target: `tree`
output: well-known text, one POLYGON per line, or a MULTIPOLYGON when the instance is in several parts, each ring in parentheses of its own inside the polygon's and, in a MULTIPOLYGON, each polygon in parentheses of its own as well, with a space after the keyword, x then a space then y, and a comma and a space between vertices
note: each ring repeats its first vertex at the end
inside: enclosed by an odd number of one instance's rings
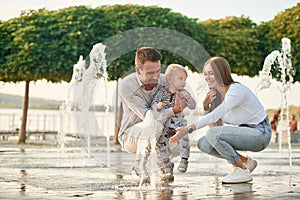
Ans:
MULTIPOLYGON (((7 82, 16 82, 25 81, 25 91, 23 103, 23 107, 21 127, 19 133, 19 139, 18 143, 25 143, 26 137, 26 120, 27 120, 29 85, 31 81, 35 81, 43 79, 53 82, 59 82, 63 80, 69 80, 72 72, 72 65, 80 55, 78 49, 84 49, 84 46, 77 44, 75 35, 80 33, 78 33, 76 25, 72 26, 72 22, 68 15, 59 16, 54 12, 52 12, 42 9, 37 11, 30 10, 22 13, 20 17, 4 22, 2 28, 6 30, 2 36, 8 38, 5 42, 3 56, 3 61, 0 70, 1 75, 0 80, 7 82), (69 73, 64 72, 69 71, 69 73)), ((80 15, 81 6, 77 14, 80 15)))
MULTIPOLYGON (((93 45, 124 31, 136 28, 151 26, 152 27, 162 27, 167 28, 181 32, 200 42, 204 40, 204 36, 201 26, 197 25, 196 20, 185 17, 180 14, 171 12, 170 9, 161 8, 153 6, 149 7, 142 6, 128 5, 123 6, 117 5, 115 6, 104 6, 93 9, 85 6, 71 7, 54 11, 49 11, 42 9, 36 11, 32 10, 23 12, 19 17, 0 23, 0 32, 1 44, 0 51, 2 56, 0 59, 0 81, 9 82, 16 82, 25 81, 25 91, 23 105, 22 123, 19 134, 19 143, 25 143, 26 139, 26 125, 29 95, 29 88, 30 82, 34 82, 38 80, 45 79, 51 82, 69 81, 71 77, 73 65, 78 59, 80 55, 87 56, 93 45)), ((113 61, 112 59, 108 71, 110 80, 116 80, 121 77, 130 70, 134 68, 133 61, 133 51, 113 61)), ((184 64, 189 62, 175 54, 168 53, 164 58, 164 63, 177 62, 184 64)), ((198 68, 194 66, 194 71, 198 68)))
MULTIPOLYGON (((164 28, 176 31, 190 37, 201 44, 205 41, 205 35, 201 25, 197 25, 196 19, 191 19, 178 13, 171 12, 171 10, 167 8, 160 8, 156 6, 147 6, 149 7, 134 5, 116 5, 112 6, 103 6, 96 9, 102 10, 106 14, 108 22, 114 28, 115 32, 114 34, 123 33, 126 31, 137 29, 144 27, 164 28)), ((128 41, 120 40, 123 43, 118 43, 115 39, 109 40, 105 40, 104 42, 109 48, 106 54, 111 55, 115 53, 114 51, 120 50, 125 46, 144 46, 146 39, 154 40, 145 45, 157 47, 155 42, 159 41, 161 43, 170 41, 172 39, 172 35, 155 35, 155 30, 151 36, 151 31, 149 31, 147 38, 143 37, 144 32, 140 30, 136 30, 136 32, 130 31, 131 37, 127 37, 128 41)), ((109 56, 107 62, 111 64, 108 68, 109 80, 116 80, 132 70, 134 70, 134 55, 136 48, 133 49, 115 60, 110 60, 109 56)), ((193 65, 179 55, 175 48, 172 52, 162 49, 160 49, 163 55, 162 65, 165 65, 176 62, 190 66, 193 71, 199 70, 201 63, 197 66, 193 65)), ((194 56, 199 52, 196 52, 188 47, 182 50, 194 56)), ((180 50, 180 45, 183 41, 177 41, 178 46, 178 50, 180 50)), ((168 44, 160 44, 160 46, 168 46, 168 44)))
POLYGON ((299 53, 300 45, 300 2, 297 5, 282 12, 275 16, 274 19, 260 25, 260 29, 266 30, 264 34, 265 37, 263 41, 265 47, 265 51, 267 55, 274 50, 280 50, 282 46, 281 39, 285 37, 289 38, 291 41, 292 53, 291 51, 292 56, 292 60, 293 66, 296 70, 296 73, 294 77, 294 81, 300 81, 300 51, 299 53))
POLYGON ((263 64, 264 59, 262 50, 260 44, 258 29, 256 29, 256 24, 248 18, 242 17, 227 17, 223 19, 215 20, 210 19, 199 23, 203 25, 207 38, 205 45, 204 45, 208 52, 213 56, 221 56, 226 58, 229 62, 231 66, 233 72, 239 75, 247 75, 251 77, 257 75, 263 64))

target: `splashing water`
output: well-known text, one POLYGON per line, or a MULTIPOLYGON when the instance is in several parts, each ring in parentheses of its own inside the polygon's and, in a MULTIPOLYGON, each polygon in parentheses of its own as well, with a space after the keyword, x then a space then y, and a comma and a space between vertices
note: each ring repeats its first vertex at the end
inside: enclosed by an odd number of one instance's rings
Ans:
POLYGON ((200 98, 200 102, 203 102, 205 97, 204 93, 205 94, 207 94, 209 92, 209 88, 205 80, 203 73, 199 75, 201 76, 200 77, 198 83, 197 82, 196 94, 198 98, 199 100, 200 98))
POLYGON ((73 99, 72 97, 75 89, 82 81, 83 75, 85 71, 85 61, 83 60, 83 56, 80 56, 78 61, 77 63, 73 65, 73 72, 71 80, 68 88, 66 100, 67 101, 63 102, 59 109, 60 113, 60 125, 58 133, 58 143, 60 144, 61 152, 64 153, 65 147, 66 142, 67 144, 66 137, 66 133, 71 133, 71 129, 70 127, 72 123, 71 122, 71 113, 73 105, 73 99))
POLYGON ((163 173, 160 173, 163 168, 163 162, 160 158, 160 153, 156 143, 157 138, 159 137, 162 132, 163 126, 160 122, 156 121, 154 116, 151 110, 146 112, 144 120, 134 126, 134 130, 141 133, 138 141, 136 153, 138 163, 137 163, 138 170, 141 174, 141 179, 139 186, 140 188, 145 186, 143 182, 145 176, 149 176, 151 185, 150 184, 151 189, 157 189, 157 180, 162 178, 163 173))
POLYGON ((107 81, 106 63, 105 54, 105 50, 106 46, 100 43, 99 43, 95 45, 94 45, 88 57, 89 57, 89 62, 90 62, 88 67, 82 74, 81 78, 77 78, 80 80, 76 82, 78 83, 82 82, 81 87, 76 87, 73 95, 74 99, 74 105, 78 109, 82 111, 89 111, 94 99, 94 92, 98 82, 100 78, 104 77, 103 78, 107 81))
POLYGON ((263 89, 266 89, 270 87, 271 83, 270 79, 272 78, 271 69, 274 64, 280 71, 280 85, 279 89, 281 93, 281 106, 280 121, 278 126, 279 132, 279 151, 281 154, 282 142, 282 136, 283 132, 286 132, 288 136, 289 163, 290 165, 290 188, 291 190, 292 161, 291 137, 290 133, 289 124, 289 108, 287 92, 290 88, 290 84, 293 83, 293 77, 295 72, 292 66, 291 57, 291 53, 290 55, 291 50, 290 39, 286 38, 282 38, 282 47, 281 51, 276 50, 271 52, 265 59, 262 71, 259 74, 260 78, 260 82, 257 86, 256 93, 263 89))
MULTIPOLYGON (((105 56, 106 56, 105 51, 106 46, 100 43, 94 45, 90 53, 84 61, 82 56, 80 56, 78 61, 73 67, 73 72, 71 80, 69 84, 68 92, 66 100, 60 107, 61 119, 61 126, 59 132, 59 141, 62 151, 63 151, 66 142, 65 137, 66 133, 70 133, 70 126, 75 126, 75 131, 79 137, 84 139, 86 142, 87 149, 90 157, 91 149, 91 135, 99 136, 103 134, 98 125, 97 120, 94 114, 92 105, 93 107, 94 96, 95 90, 99 82, 102 78, 104 80, 106 91, 107 89, 107 74, 106 70, 107 66, 105 56), (73 113, 73 121, 71 117, 73 113)), ((108 112, 108 107, 106 104, 106 112, 108 112)), ((104 97, 107 98, 107 95, 104 97)))
MULTIPOLYGON (((107 79, 108 77, 106 69, 107 66, 105 56, 105 50, 106 46, 100 43, 94 46, 86 60, 83 60, 82 56, 80 56, 78 62, 73 67, 73 74, 70 82, 66 101, 60 106, 61 120, 62 124, 59 131, 59 142, 63 153, 66 141, 65 138, 67 131, 65 125, 69 123, 64 123, 70 114, 73 113, 73 122, 77 129, 76 132, 86 143, 89 157, 91 153, 91 134, 103 135, 107 137, 107 166, 110 167, 110 157, 109 153, 110 151, 109 134, 101 132, 95 117, 91 111, 93 103, 95 90, 100 80, 104 80, 104 85, 106 89, 105 94, 106 103, 105 105, 106 109, 105 112, 109 112, 109 107, 107 101, 108 97, 107 92, 107 79)), ((158 178, 161 178, 159 172, 163 167, 156 146, 156 137, 162 130, 162 125, 155 120, 150 110, 146 115, 145 120, 139 124, 143 131, 137 149, 137 156, 141 155, 141 161, 138 167, 141 172, 141 180, 143 180, 143 176, 150 175, 151 185, 150 184, 151 189, 155 189, 157 187, 156 183, 158 178)), ((142 181, 138 187, 144 187, 142 181)))

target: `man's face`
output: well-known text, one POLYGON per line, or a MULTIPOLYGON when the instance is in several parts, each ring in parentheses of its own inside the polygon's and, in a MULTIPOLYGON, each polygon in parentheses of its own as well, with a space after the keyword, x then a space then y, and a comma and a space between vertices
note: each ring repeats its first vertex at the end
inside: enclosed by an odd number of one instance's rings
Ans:
POLYGON ((138 66, 136 67, 136 71, 140 80, 144 85, 146 87, 151 89, 157 85, 158 79, 160 75, 161 69, 161 65, 160 61, 146 61, 142 66, 138 66))

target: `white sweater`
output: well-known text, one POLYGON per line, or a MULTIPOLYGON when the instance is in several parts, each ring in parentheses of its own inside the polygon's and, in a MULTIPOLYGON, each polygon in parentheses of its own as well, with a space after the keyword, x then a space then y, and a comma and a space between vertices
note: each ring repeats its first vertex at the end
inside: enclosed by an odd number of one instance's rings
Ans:
POLYGON ((267 115, 264 108, 260 102, 257 97, 250 89, 243 85, 239 83, 234 83, 230 85, 230 86, 226 94, 223 102, 216 108, 212 112, 205 115, 201 118, 195 122, 196 128, 198 129, 215 122, 222 117, 223 122, 227 124, 233 125, 248 124, 257 124, 264 120, 267 115))

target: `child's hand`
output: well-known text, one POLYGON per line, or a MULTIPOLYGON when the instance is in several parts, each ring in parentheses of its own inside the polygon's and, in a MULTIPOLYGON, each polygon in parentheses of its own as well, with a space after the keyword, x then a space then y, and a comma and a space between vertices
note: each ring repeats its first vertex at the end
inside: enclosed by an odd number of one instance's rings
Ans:
POLYGON ((165 105, 166 104, 162 102, 158 102, 157 105, 157 110, 159 110, 163 109, 163 108, 165 105))
POLYGON ((189 92, 185 91, 181 91, 180 93, 182 97, 183 96, 186 100, 189 100, 190 96, 189 92))
POLYGON ((179 92, 176 92, 175 101, 175 103, 173 107, 173 112, 176 114, 183 111, 187 106, 186 100, 182 99, 180 96, 179 92))

